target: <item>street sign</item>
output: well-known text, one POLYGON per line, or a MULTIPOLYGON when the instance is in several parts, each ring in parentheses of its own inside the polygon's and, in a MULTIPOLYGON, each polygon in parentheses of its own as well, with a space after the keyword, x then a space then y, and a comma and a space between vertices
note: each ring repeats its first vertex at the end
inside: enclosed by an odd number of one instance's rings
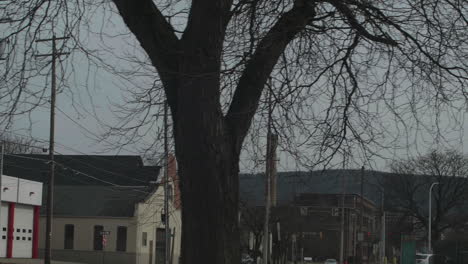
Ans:
POLYGON ((100 235, 102 236, 102 245, 104 249, 107 245, 107 238, 110 234, 112 232, 108 231, 100 231, 100 235))
POLYGON ((364 233, 362 232, 358 232, 357 237, 358 235, 358 241, 360 242, 364 241, 364 233))
POLYGON ((332 209, 332 216, 339 216, 340 214, 340 208, 336 207, 335 207, 333 208, 332 209))
POLYGON ((301 216, 307 216, 308 210, 308 208, 306 207, 301 206, 300 208, 300 212, 301 216))
POLYGON ((102 237, 102 245, 104 249, 107 245, 107 237, 108 236, 104 235, 102 237))

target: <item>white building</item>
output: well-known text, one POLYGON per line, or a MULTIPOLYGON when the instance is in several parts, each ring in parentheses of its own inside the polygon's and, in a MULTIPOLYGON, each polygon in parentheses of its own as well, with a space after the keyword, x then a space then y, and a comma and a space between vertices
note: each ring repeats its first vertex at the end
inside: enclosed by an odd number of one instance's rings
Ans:
MULTIPOLYGON (((171 180, 169 211, 170 220, 171 242, 167 246, 165 242, 165 224, 162 220, 164 215, 164 189, 162 184, 156 182, 160 167, 144 166, 140 156, 88 156, 56 155, 56 183, 54 197, 52 236, 52 260, 78 262, 90 264, 163 264, 165 247, 170 247, 172 263, 176 264, 179 260, 181 231, 180 204, 175 159, 171 158, 169 173, 171 180)), ((17 176, 24 175, 29 179, 46 180, 48 168, 47 163, 48 157, 43 155, 17 155, 6 160, 5 171, 17 176)), ((40 258, 43 254, 45 245, 45 205, 40 212, 39 237, 38 245, 40 258)))
POLYGON ((1 236, 0 245, 0 258, 38 258, 39 224, 39 214, 42 201, 42 183, 2 175, 1 191, 0 231, 1 236))

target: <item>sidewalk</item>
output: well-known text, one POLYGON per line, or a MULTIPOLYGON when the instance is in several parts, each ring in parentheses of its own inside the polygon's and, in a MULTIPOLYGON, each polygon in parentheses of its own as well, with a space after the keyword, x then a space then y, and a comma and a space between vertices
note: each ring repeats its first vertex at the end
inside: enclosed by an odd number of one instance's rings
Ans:
MULTIPOLYGON (((22 258, 14 259, 0 258, 0 264, 43 264, 45 260, 41 259, 20 259, 22 258)), ((50 263, 55 264, 84 264, 82 263, 72 262, 54 261, 54 260, 50 263)))

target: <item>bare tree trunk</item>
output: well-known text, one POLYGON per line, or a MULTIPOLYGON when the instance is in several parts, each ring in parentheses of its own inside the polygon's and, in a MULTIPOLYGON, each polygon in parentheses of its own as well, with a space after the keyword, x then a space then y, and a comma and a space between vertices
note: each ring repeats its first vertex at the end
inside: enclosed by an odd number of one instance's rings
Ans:
POLYGON ((183 180, 182 205, 182 263, 186 264, 197 263, 221 263, 226 264, 233 263, 237 264, 240 258, 240 242, 237 218, 238 209, 233 198, 237 195, 236 190, 237 181, 224 181, 224 179, 233 178, 237 177, 236 166, 232 161, 224 161, 218 160, 218 165, 210 164, 211 159, 205 159, 205 162, 201 161, 208 150, 195 150, 191 150, 194 154, 199 155, 201 159, 180 163, 180 175, 183 180), (193 199, 194 195, 196 197, 203 197, 203 199, 193 199))
POLYGON ((174 121, 177 159, 178 159, 182 199, 182 251, 182 264, 202 263, 225 264, 238 263, 240 259, 240 241, 238 217, 239 159, 239 150, 232 145, 232 138, 226 125, 218 102, 219 82, 215 77, 206 79, 200 78, 188 78, 181 80, 179 89, 184 89, 183 94, 179 93, 177 104, 177 116, 174 121))

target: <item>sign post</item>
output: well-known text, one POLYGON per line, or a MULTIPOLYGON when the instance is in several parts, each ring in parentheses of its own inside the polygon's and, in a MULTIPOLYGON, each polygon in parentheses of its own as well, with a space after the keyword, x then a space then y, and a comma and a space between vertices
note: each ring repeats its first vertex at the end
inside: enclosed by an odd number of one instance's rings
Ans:
POLYGON ((100 234, 102 237, 102 260, 101 264, 105 264, 105 248, 107 245, 107 239, 110 234, 110 231, 101 231, 100 234))

